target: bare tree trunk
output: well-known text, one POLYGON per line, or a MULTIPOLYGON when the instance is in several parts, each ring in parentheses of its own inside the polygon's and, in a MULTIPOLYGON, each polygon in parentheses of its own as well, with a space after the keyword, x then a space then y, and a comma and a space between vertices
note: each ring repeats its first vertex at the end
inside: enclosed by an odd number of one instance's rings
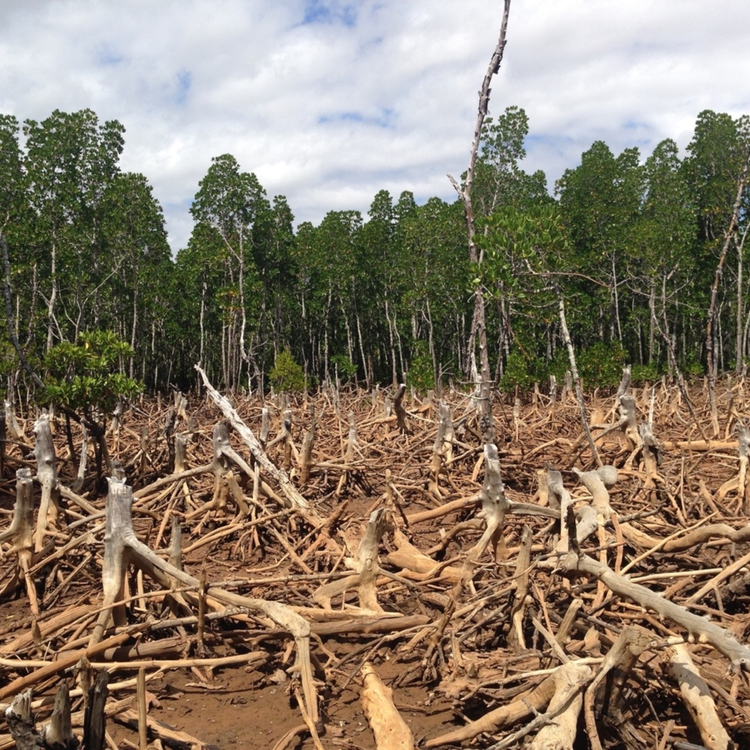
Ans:
POLYGON ((750 166, 750 154, 745 162, 738 184, 737 192, 730 221, 725 233, 724 239, 711 290, 710 302, 707 315, 706 343, 709 398, 713 434, 718 437, 719 431, 715 387, 718 370, 716 352, 718 297, 719 286, 723 273, 723 269, 732 239, 735 235, 742 198, 748 179, 748 170, 750 166))
POLYGON ((48 300, 47 310, 48 314, 47 333, 46 351, 51 350, 53 343, 53 324, 55 321, 55 313, 54 313, 57 296, 57 278, 56 274, 57 256, 56 236, 53 231, 53 236, 51 254, 51 266, 50 271, 51 287, 50 296, 48 300))
POLYGON ((737 248, 738 259, 737 264, 737 300, 736 323, 736 357, 735 372, 739 377, 743 371, 745 351, 745 332, 743 327, 744 309, 744 273, 743 254, 745 241, 750 230, 750 225, 746 226, 741 240, 737 248))
MULTIPOLYGON (((483 124, 488 112, 491 80, 498 71, 503 58, 511 0, 504 0, 504 10, 498 42, 492 56, 479 93, 479 104, 468 168, 463 189, 451 175, 448 176, 464 204, 467 229, 470 262, 474 265, 481 262, 475 241, 476 230, 471 197, 475 169, 483 124)), ((473 362, 474 343, 478 342, 480 353, 480 361, 481 373, 479 385, 480 391, 479 395, 486 442, 495 443, 495 432, 491 406, 491 374, 487 344, 485 306, 482 287, 479 283, 474 290, 475 303, 470 340, 472 349, 468 357, 468 362, 473 362)))
POLYGON ((599 467, 602 467, 602 462, 590 431, 582 391, 580 378, 577 369, 574 350, 567 325, 565 314, 565 307, 563 298, 560 294, 558 298, 560 322, 564 340, 568 353, 572 376, 573 378, 576 397, 578 403, 582 424, 582 428, 591 448, 593 457, 599 467))

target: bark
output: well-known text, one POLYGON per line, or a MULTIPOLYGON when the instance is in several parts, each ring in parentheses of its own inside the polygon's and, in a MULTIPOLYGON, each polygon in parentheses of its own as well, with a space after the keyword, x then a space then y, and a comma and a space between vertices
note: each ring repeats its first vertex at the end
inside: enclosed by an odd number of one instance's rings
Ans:
POLYGON ((36 444, 34 454, 37 461, 37 480, 41 485, 42 493, 36 528, 34 536, 34 546, 36 553, 44 547, 44 536, 49 525, 55 526, 60 512, 59 497, 55 450, 49 422, 49 415, 44 412, 34 424, 34 432, 36 444))
MULTIPOLYGON (((128 567, 131 563, 168 588, 174 579, 196 590, 200 587, 200 580, 171 565, 138 540, 133 529, 131 510, 133 496, 131 488, 124 484, 124 480, 110 479, 110 489, 107 499, 104 562, 102 572, 104 598, 102 611, 91 637, 91 645, 99 643, 112 612, 116 622, 124 620, 124 605, 120 602, 125 586, 125 575, 128 567)), ((269 619, 294 637, 297 648, 297 668, 301 678, 307 708, 316 723, 318 718, 317 698, 310 660, 310 626, 307 621, 284 604, 234 594, 218 587, 208 586, 207 599, 227 605, 242 606, 269 619)))
POLYGON ((230 403, 214 389, 203 370, 196 364, 196 369, 201 376, 205 386, 210 396, 224 414, 262 468, 268 472, 279 484, 284 495, 287 499, 289 506, 299 513, 314 526, 320 526, 322 521, 306 500, 293 485, 287 473, 279 469, 270 461, 263 448, 250 429, 246 426, 230 403))
POLYGON ((560 294, 558 298, 559 315, 563 339, 566 347, 571 368, 571 372, 574 383, 575 393, 579 409, 582 427, 592 452, 592 455, 598 466, 602 467, 602 462, 589 428, 588 422, 581 384, 580 378, 578 373, 574 350, 569 331, 567 326, 564 300, 560 294))
POLYGON ((695 614, 642 585, 630 581, 627 577, 617 574, 607 566, 584 554, 569 552, 560 562, 558 572, 568 575, 591 575, 603 582, 611 591, 617 595, 635 602, 645 608, 653 610, 688 631, 689 636, 703 643, 708 643, 731 660, 733 667, 745 671, 750 671, 750 648, 738 642, 730 632, 704 617, 695 614))
POLYGON ((378 548, 385 529, 387 519, 385 510, 381 508, 371 513, 364 535, 358 547, 356 555, 353 559, 347 560, 347 565, 355 570, 355 574, 339 580, 324 584, 313 594, 314 601, 327 609, 331 609, 331 601, 333 597, 344 594, 349 590, 355 587, 358 591, 359 603, 360 608, 376 612, 384 612, 378 601, 377 594, 376 579, 380 570, 378 562, 378 548))
POLYGON ((498 561, 501 554, 500 549, 504 548, 503 531, 505 515, 509 508, 509 503, 506 497, 500 471, 500 464, 496 446, 487 443, 484 450, 485 458, 485 478, 481 494, 482 508, 478 516, 486 524, 484 532, 474 547, 467 552, 462 568, 461 580, 453 592, 456 597, 472 583, 474 572, 487 548, 491 546, 493 560, 498 561))

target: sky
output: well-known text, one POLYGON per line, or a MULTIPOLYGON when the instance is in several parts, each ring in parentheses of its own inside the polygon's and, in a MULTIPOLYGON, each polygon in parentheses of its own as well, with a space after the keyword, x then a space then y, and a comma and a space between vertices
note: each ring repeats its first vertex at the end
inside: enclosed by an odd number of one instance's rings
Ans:
MULTIPOLYGON (((176 252, 187 244, 193 224, 188 210, 213 157, 230 152, 244 171, 255 173, 269 195, 285 194, 298 223, 319 223, 328 211, 354 209, 366 214, 376 192, 386 188, 396 200, 404 189, 412 192, 420 204, 433 196, 455 200, 447 174, 458 176, 466 169, 478 102, 477 94, 499 34, 503 0, 64 0, 0 0, 0 113, 42 121, 56 109, 71 112, 89 107, 102 121, 116 119, 126 127, 122 169, 145 174, 163 208, 171 247, 176 252)), ((750 0, 512 0, 504 61, 493 82, 490 109, 496 116, 513 104, 527 110, 530 128, 524 169, 545 171, 551 189, 565 169, 574 168, 594 141, 603 139, 615 153, 637 145, 644 159, 663 138, 672 138, 683 148, 689 143, 698 113, 707 108, 737 116, 750 113, 750 0)))

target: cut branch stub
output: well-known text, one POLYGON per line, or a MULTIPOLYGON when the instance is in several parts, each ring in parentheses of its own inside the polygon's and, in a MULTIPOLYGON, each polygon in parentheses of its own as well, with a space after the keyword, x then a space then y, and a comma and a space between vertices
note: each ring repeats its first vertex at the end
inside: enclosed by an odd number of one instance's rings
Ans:
POLYGON ((610 496, 607 488, 613 486, 617 483, 618 476, 617 469, 613 466, 607 465, 596 470, 584 472, 574 469, 580 481, 592 495, 592 505, 598 514, 602 517, 605 522, 609 521, 613 511, 610 505, 610 496))
POLYGON ((406 422, 406 411, 403 405, 403 399, 406 392, 406 385, 401 383, 394 397, 393 404, 396 416, 398 429, 403 434, 408 434, 409 431, 406 422))
POLYGON ((500 465, 497 448, 494 444, 486 444, 484 449, 485 459, 485 478, 481 492, 482 508, 477 516, 485 521, 486 527, 484 532, 474 547, 468 551, 462 567, 461 581, 456 585, 455 596, 471 584, 475 570, 478 565, 482 555, 491 544, 492 548, 493 561, 498 561, 503 555, 503 530, 505 515, 509 508, 509 503, 506 497, 500 471, 500 465))
POLYGON ((384 612, 377 600, 376 578, 379 571, 378 554, 379 545, 386 527, 387 519, 387 512, 383 507, 371 513, 364 535, 357 549, 356 557, 347 559, 346 564, 355 570, 355 574, 339 580, 324 584, 317 589, 313 595, 314 601, 327 609, 331 609, 331 599, 353 588, 358 588, 359 603, 361 608, 377 612, 384 612))

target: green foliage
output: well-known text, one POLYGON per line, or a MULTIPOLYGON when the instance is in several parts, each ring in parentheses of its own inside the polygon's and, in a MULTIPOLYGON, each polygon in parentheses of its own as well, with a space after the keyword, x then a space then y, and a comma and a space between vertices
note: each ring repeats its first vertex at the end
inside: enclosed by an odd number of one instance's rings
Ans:
POLYGON ((626 364, 627 354, 622 346, 617 342, 604 343, 600 341, 576 354, 576 361, 580 377, 587 388, 604 387, 612 387, 618 385, 622 376, 622 368, 626 364))
MULTIPOLYGON (((195 224, 188 244, 172 259, 160 207, 144 175, 120 171, 125 129, 115 121, 101 123, 93 111, 57 112, 38 122, 0 114, 0 230, 7 241, 11 300, 10 327, 37 371, 46 360, 50 375, 46 395, 82 408, 102 409, 132 384, 121 375, 123 361, 152 388, 193 383, 193 364, 201 361, 214 384, 232 390, 270 371, 275 351, 287 350, 274 367, 278 388, 305 388, 305 378, 288 353, 293 350, 309 378, 364 376, 369 383, 390 381, 409 363, 408 383, 426 391, 449 365, 457 378, 466 373, 476 287, 485 295, 489 358, 494 362, 511 347, 500 386, 527 388, 553 374, 561 379, 569 365, 562 343, 556 302, 561 296, 568 306, 568 324, 586 386, 615 385, 623 361, 640 362, 633 379, 655 379, 666 361, 665 336, 672 342, 679 367, 687 374, 703 372, 707 312, 718 256, 729 231, 729 250, 716 292, 719 361, 729 364, 748 356, 746 322, 748 243, 741 243, 750 221, 750 190, 744 170, 750 141, 750 119, 706 111, 699 114, 686 156, 669 138, 656 146, 650 156, 631 148, 615 154, 602 140, 593 144, 557 184, 555 199, 547 193, 544 172, 523 172, 529 120, 522 108, 510 107, 483 126, 472 192, 479 263, 469 263, 463 202, 419 198, 405 191, 397 200, 386 189, 376 192, 366 216, 350 209, 330 211, 318 226, 298 225, 284 196, 267 196, 263 186, 228 153, 215 158, 200 183, 190 212, 195 224), (96 361, 83 343, 51 345, 91 328, 113 331, 139 351, 96 361), (746 183, 735 227, 727 227, 742 179, 746 183)), ((0 342, 0 374, 11 375, 18 369, 14 353, 3 338, 0 342)))
POLYGON ((519 350, 513 350, 508 356, 505 366, 500 384, 500 389, 505 392, 511 392, 518 388, 523 391, 529 390, 535 382, 539 382, 542 379, 539 377, 540 361, 519 350))
POLYGON ((348 356, 344 354, 339 354, 331 357, 331 363, 338 374, 339 379, 344 382, 351 380, 356 376, 358 368, 356 364, 352 362, 348 356))
POLYGON ((108 414, 112 412, 120 399, 135 397, 143 388, 136 380, 114 370, 121 361, 134 355, 132 348, 110 331, 92 331, 79 336, 76 344, 62 342, 51 349, 44 360, 48 375, 42 399, 62 405, 73 411, 91 415, 92 409, 108 414))
POLYGON ((653 383, 659 379, 661 375, 658 365, 655 363, 649 363, 645 365, 633 365, 631 372, 631 382, 635 385, 643 385, 647 383, 653 383))
POLYGON ((283 350, 277 355, 274 367, 270 370, 269 377, 270 381, 275 391, 292 393, 299 392, 303 392, 306 388, 306 381, 303 369, 294 359, 292 355, 288 350, 283 350))
POLYGON ((432 358, 427 350, 427 346, 426 342, 417 342, 416 348, 418 353, 412 359, 406 377, 406 384, 413 387, 418 391, 424 393, 435 387, 435 378, 432 358))

